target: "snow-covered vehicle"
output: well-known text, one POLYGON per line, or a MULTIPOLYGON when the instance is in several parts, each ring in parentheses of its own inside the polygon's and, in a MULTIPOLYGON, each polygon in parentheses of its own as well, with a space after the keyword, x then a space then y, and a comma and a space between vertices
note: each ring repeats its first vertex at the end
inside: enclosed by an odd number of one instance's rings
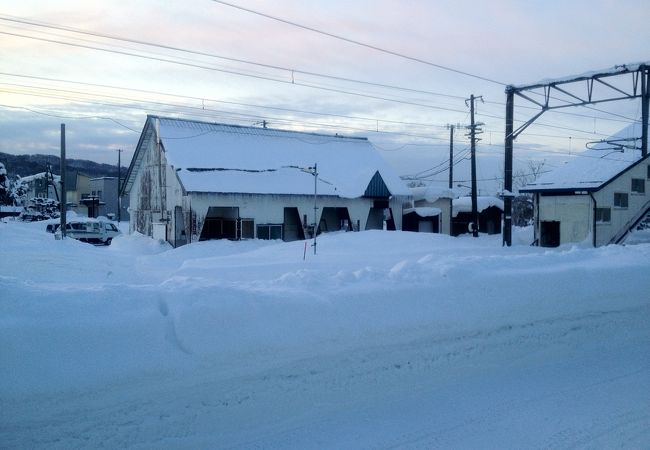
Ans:
MULTIPOLYGON (((114 237, 121 233, 115 224, 107 220, 88 218, 83 219, 74 219, 66 224, 66 236, 85 242, 100 245, 110 245, 114 237)), ((60 229, 54 233, 60 236, 60 229)))

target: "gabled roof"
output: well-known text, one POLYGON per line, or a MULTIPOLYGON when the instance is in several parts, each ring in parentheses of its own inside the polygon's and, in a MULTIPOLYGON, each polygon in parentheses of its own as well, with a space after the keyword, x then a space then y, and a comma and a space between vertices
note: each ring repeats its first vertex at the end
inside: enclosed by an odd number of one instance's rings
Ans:
POLYGON ((318 194, 352 198, 364 196, 371 182, 380 189, 382 183, 390 194, 396 196, 410 196, 408 188, 367 139, 220 124, 153 116, 148 117, 125 181, 124 192, 129 192, 146 148, 151 141, 155 141, 157 121, 159 125, 160 140, 167 161, 174 169, 185 190, 191 192, 253 193, 258 194, 314 194, 314 178, 309 169, 316 164, 319 177, 318 194))
POLYGON ((574 158, 558 169, 543 175, 534 182, 525 186, 520 192, 546 192, 597 191, 617 177, 637 164, 642 160, 640 147, 641 127, 640 122, 636 122, 607 139, 607 141, 626 146, 622 149, 605 141, 594 145, 590 149, 578 154, 574 158))

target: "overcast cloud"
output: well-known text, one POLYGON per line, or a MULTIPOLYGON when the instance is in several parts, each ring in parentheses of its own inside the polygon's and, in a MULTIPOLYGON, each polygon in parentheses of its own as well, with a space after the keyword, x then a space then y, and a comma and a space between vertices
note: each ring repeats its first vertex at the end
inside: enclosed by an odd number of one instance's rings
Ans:
MULTIPOLYGON (((463 98, 481 94, 487 103, 476 105, 485 130, 478 147, 479 171, 483 178, 498 177, 502 165, 505 86, 400 58, 282 23, 209 0, 181 2, 131 1, 0 1, 0 6, 0 73, 0 151, 14 153, 58 153, 60 123, 66 122, 69 156, 114 164, 118 147, 124 149, 127 162, 134 149, 147 114, 175 115, 213 121, 250 125, 266 119, 272 127, 368 136, 401 174, 413 174, 448 159, 448 124, 468 124, 469 114, 463 98), (274 66, 264 67, 129 43, 7 20, 11 17, 159 44, 274 66), (442 94, 402 91, 308 75, 304 71, 442 94), (132 90, 102 88, 96 85, 116 86, 132 90), (176 64, 155 59, 173 59, 176 64)), ((648 60, 650 6, 644 1, 405 1, 281 1, 272 3, 252 0, 233 2, 237 5, 502 83, 521 84, 611 67, 618 64, 648 60)), ((638 100, 598 107, 620 116, 584 109, 572 111, 587 117, 548 113, 519 138, 515 146, 516 165, 525 167, 529 159, 545 159, 551 167, 581 150, 587 141, 605 138, 639 116, 638 100)), ((467 178, 469 169, 461 161, 456 172, 459 180, 467 178)), ((469 144, 463 132, 457 135, 458 153, 469 144)), ((526 120, 534 113, 518 107, 516 118, 526 120)), ((432 178, 445 180, 446 172, 432 178)))

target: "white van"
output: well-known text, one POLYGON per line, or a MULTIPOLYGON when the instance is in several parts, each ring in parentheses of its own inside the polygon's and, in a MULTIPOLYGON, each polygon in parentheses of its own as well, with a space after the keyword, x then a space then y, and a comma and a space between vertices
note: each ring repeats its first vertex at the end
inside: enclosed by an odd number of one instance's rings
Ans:
MULTIPOLYGON (((88 218, 83 219, 74 219, 66 223, 66 236, 85 242, 100 245, 110 245, 114 237, 121 233, 115 224, 107 220, 88 218)), ((56 231, 57 239, 60 238, 60 231, 56 231)))

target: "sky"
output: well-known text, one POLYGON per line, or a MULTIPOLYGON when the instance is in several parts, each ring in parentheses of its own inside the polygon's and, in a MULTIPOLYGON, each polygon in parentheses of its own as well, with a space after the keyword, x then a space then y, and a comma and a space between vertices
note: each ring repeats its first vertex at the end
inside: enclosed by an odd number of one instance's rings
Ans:
MULTIPOLYGON (((399 1, 235 1, 193 0, 185 2, 125 1, 0 1, 0 152, 59 154, 60 124, 65 122, 67 157, 117 164, 117 149, 123 149, 123 161, 129 162, 148 113, 234 124, 297 130, 368 137, 399 174, 427 182, 447 183, 449 151, 449 124, 457 125, 454 140, 454 184, 469 184, 468 138, 466 134, 470 116, 466 100, 472 95, 483 97, 476 104, 476 121, 484 123, 476 151, 479 189, 495 191, 503 171, 503 146, 506 84, 523 85, 648 60, 650 6, 644 1, 399 1)), ((640 117, 640 100, 628 100, 543 114, 515 142, 515 169, 525 174, 530 164, 544 163, 545 170, 551 170, 585 149, 586 143, 606 138, 640 117)), ((536 113, 522 101, 515 106, 515 119, 525 121, 536 113)), ((631 84, 631 79, 617 77, 620 88, 631 84)))

